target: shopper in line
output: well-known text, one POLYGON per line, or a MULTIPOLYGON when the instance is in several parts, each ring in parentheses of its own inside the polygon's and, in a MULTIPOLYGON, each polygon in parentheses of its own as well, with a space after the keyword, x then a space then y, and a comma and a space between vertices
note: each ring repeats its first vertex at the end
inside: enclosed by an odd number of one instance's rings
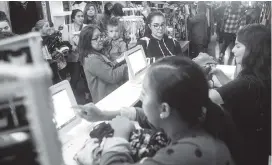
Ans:
POLYGON ((247 157, 247 164, 268 165, 268 156, 272 154, 270 149, 271 145, 271 33, 269 29, 262 25, 258 24, 252 24, 245 27, 238 31, 235 46, 232 51, 235 57, 236 63, 241 65, 241 70, 237 78, 231 81, 227 77, 221 70, 213 69, 212 71, 224 85, 221 87, 211 91, 210 94, 211 99, 216 103, 221 105, 231 112, 233 118, 239 130, 243 134, 244 146, 247 157))
MULTIPOLYGON (((53 82, 54 84, 60 82, 65 75, 66 72, 65 71, 63 67, 60 71, 60 69, 58 66, 58 62, 57 57, 61 57, 61 56, 56 50, 54 47, 55 44, 51 42, 50 38, 50 34, 51 36, 53 31, 51 27, 50 28, 50 23, 46 20, 39 20, 32 29, 32 31, 38 32, 41 34, 42 46, 42 50, 43 54, 42 55, 45 60, 47 60, 50 65, 51 68, 53 73, 53 82)), ((62 65, 63 63, 63 61, 59 61, 59 64, 62 65)), ((64 58, 63 56, 62 60, 64 58)))
POLYGON ((216 8, 214 12, 216 24, 216 29, 217 39, 220 45, 221 44, 223 43, 222 30, 222 24, 224 16, 224 12, 226 7, 226 3, 225 1, 221 1, 220 6, 217 8, 216 8))
POLYGON ((205 2, 201 1, 199 1, 197 7, 197 14, 194 16, 188 19, 188 21, 191 39, 190 42, 191 58, 195 58, 201 52, 206 52, 206 48, 208 47, 208 33, 207 31, 208 27, 208 23, 206 15, 206 6, 205 2))
MULTIPOLYGON (((222 34, 224 42, 220 51, 219 62, 223 64, 224 62, 225 51, 231 43, 231 48, 232 50, 235 40, 237 31, 246 24, 246 19, 243 7, 240 1, 232 1, 230 6, 229 6, 225 9, 224 16, 223 20, 222 27, 223 34, 222 34)), ((230 52, 230 56, 233 57, 233 56, 230 52)))
POLYGON ((84 19, 83 23, 88 25, 93 24, 91 25, 103 26, 100 24, 102 24, 101 20, 101 16, 102 15, 98 14, 98 11, 96 6, 94 3, 88 2, 90 3, 87 3, 84 9, 83 16, 84 14, 84 19))
POLYGON ((0 11, 0 32, 12 32, 11 28, 10 23, 6 15, 3 11, 0 11))
POLYGON ((79 60, 83 66, 88 84, 88 86, 92 96, 93 102, 96 103, 102 99, 113 91, 126 81, 128 77, 128 71, 126 63, 117 67, 109 58, 109 57, 102 53, 103 52, 103 48, 105 36, 106 35, 102 34, 98 26, 90 25, 87 26, 81 31, 79 41, 78 47, 79 51, 79 60))
POLYGON ((109 120, 113 119, 110 123, 114 131, 114 137, 106 140, 104 147, 100 164, 105 165, 135 163, 129 155, 130 151, 127 140, 131 131, 133 130, 133 125, 126 117, 138 121, 142 128, 163 129, 171 139, 171 143, 165 148, 158 151, 154 157, 141 160, 138 164, 148 165, 151 164, 157 165, 162 164, 166 165, 175 164, 184 164, 193 165, 198 164, 205 165, 216 164, 214 165, 227 164, 231 165, 239 162, 239 157, 241 154, 239 144, 239 137, 228 114, 221 109, 209 99, 208 90, 209 92, 207 80, 200 67, 189 59, 179 56, 172 56, 160 60, 152 65, 148 71, 143 83, 143 91, 141 97, 143 103, 142 110, 138 109, 136 111, 132 109, 128 111, 113 111, 106 113, 98 109, 92 104, 80 107, 79 115, 90 121, 99 120, 109 120), (116 117, 118 115, 122 116, 116 117))
POLYGON ((101 19, 102 19, 102 24, 103 28, 102 26, 102 31, 105 31, 107 29, 106 25, 107 27, 107 22, 110 20, 112 11, 113 4, 111 2, 107 2, 106 4, 105 2, 104 8, 104 12, 101 19))
POLYGON ((71 24, 68 24, 63 26, 62 35, 62 40, 64 41, 68 41, 72 46, 72 52, 71 50, 67 57, 67 70, 70 74, 71 78, 70 83, 73 90, 75 91, 77 84, 80 78, 81 66, 79 60, 79 55, 77 47, 79 38, 79 34, 83 27, 87 25, 83 24, 83 13, 81 10, 77 9, 76 9, 72 11, 71 18, 71 24))
POLYGON ((180 55, 182 54, 182 51, 179 42, 166 34, 166 20, 163 14, 159 11, 155 11, 155 12, 150 13, 147 19, 148 28, 149 28, 151 33, 144 37, 138 40, 137 45, 142 45, 147 57, 154 57, 157 59, 169 56, 180 55))
POLYGON ((111 11, 111 17, 115 17, 120 18, 124 16, 124 13, 122 9, 125 7, 123 5, 119 3, 115 3, 112 8, 111 11))

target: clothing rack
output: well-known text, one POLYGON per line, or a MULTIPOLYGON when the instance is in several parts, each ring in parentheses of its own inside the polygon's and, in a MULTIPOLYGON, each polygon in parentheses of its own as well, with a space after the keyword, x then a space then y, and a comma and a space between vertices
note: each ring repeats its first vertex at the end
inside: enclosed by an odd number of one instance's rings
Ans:
POLYGON ((178 40, 188 40, 188 34, 187 21, 188 17, 191 13, 191 4, 181 3, 179 3, 177 8, 174 9, 174 15, 173 22, 170 23, 170 25, 174 28, 173 37, 177 39, 178 40))
POLYGON ((270 25, 271 27, 271 2, 264 2, 262 8, 261 14, 260 16, 260 20, 259 22, 264 25, 268 26, 270 25))
POLYGON ((125 36, 129 37, 131 40, 131 42, 137 42, 137 40, 144 32, 144 23, 143 16, 138 16, 132 15, 130 16, 124 16, 121 18, 120 19, 124 24, 125 36))

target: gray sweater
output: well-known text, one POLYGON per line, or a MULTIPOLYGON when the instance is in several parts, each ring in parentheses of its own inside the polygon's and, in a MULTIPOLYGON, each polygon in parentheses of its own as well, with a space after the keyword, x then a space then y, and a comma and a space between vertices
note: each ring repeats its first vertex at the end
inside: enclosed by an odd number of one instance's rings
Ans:
POLYGON ((96 103, 112 92, 116 89, 126 81, 128 77, 128 71, 126 63, 120 66, 117 66, 113 63, 104 55, 98 53, 96 54, 89 54, 85 59, 84 65, 83 65, 89 89, 91 93, 92 97, 94 103, 96 103))

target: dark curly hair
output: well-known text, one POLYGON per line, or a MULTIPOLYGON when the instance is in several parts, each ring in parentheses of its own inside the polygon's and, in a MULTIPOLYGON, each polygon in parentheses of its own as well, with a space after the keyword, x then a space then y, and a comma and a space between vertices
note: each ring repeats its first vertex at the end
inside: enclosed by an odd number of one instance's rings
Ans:
POLYGON ((107 26, 119 26, 120 21, 119 20, 118 18, 114 17, 110 18, 107 22, 107 26))
POLYGON ((104 6, 104 14, 108 16, 111 16, 112 10, 113 5, 112 4, 111 2, 107 2, 104 6), (110 8, 109 9, 109 7, 110 7, 110 8))
POLYGON ((99 29, 100 30, 99 26, 93 25, 89 25, 85 27, 84 27, 81 32, 79 38, 78 48, 79 54, 79 60, 82 65, 84 64, 84 60, 87 55, 93 51, 92 43, 92 39, 93 35, 95 29, 99 29))
POLYGON ((7 17, 5 13, 6 12, 0 11, 0 21, 5 21, 9 22, 7 17))
POLYGON ((119 17, 120 15, 120 17, 124 16, 124 13, 122 9, 125 7, 123 5, 119 3, 115 3, 112 8, 111 11, 114 16, 119 17))
POLYGON ((83 14, 83 11, 79 9, 74 9, 73 11, 72 9, 71 17, 71 21, 74 22, 75 17, 78 12, 82 12, 83 14))

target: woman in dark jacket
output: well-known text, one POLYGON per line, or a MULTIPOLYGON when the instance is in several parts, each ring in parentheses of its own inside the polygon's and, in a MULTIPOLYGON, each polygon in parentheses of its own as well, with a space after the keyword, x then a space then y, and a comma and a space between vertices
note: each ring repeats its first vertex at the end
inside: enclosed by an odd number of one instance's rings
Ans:
POLYGON ((200 52, 206 52, 206 50, 205 50, 208 46, 208 34, 207 30, 208 28, 208 24, 206 16, 206 4, 203 2, 198 2, 198 8, 197 6, 198 13, 193 17, 188 19, 189 23, 190 35, 190 41, 191 58, 197 57, 200 52))
POLYGON ((147 29, 145 30, 150 30, 150 34, 145 37, 141 38, 137 43, 137 45, 142 45, 147 57, 154 57, 157 59, 168 56, 179 55, 183 54, 182 53, 182 52, 179 42, 173 38, 165 34, 166 28, 166 21, 164 16, 161 12, 157 11, 150 13, 147 19, 148 27, 151 29, 147 29))

